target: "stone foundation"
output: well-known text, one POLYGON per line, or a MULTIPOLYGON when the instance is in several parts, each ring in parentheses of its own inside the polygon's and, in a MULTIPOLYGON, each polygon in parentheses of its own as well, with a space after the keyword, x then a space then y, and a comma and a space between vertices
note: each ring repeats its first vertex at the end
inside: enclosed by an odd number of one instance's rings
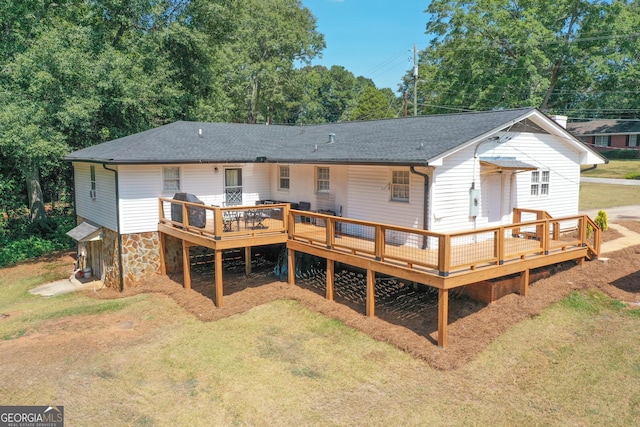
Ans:
POLYGON ((135 233, 122 236, 122 259, 124 267, 124 282, 122 288, 124 290, 136 285, 140 281, 160 273, 160 262, 159 239, 158 232, 147 232, 143 233, 135 233))
POLYGON ((166 267, 167 273, 178 273, 183 271, 182 250, 182 241, 174 237, 166 235, 165 238, 165 250, 166 258, 165 256, 166 267))
POLYGON ((106 287, 118 290, 121 290, 120 277, 119 249, 118 244, 118 233, 112 230, 103 227, 102 251, 103 259, 104 278, 103 281, 106 287))

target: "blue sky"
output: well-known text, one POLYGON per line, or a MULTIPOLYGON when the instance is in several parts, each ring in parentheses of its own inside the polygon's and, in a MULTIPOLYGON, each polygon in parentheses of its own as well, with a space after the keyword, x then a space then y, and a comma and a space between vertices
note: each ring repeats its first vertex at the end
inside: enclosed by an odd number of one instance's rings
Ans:
POLYGON ((425 31, 428 16, 424 11, 428 6, 429 0, 302 0, 302 4, 310 10, 317 19, 317 30, 325 36, 326 46, 321 59, 315 59, 312 64, 323 65, 329 68, 333 65, 342 65, 356 76, 363 76, 372 79, 378 88, 388 87, 395 91, 405 72, 413 67, 413 55, 412 51, 414 42, 419 50, 427 46, 428 40, 425 31))

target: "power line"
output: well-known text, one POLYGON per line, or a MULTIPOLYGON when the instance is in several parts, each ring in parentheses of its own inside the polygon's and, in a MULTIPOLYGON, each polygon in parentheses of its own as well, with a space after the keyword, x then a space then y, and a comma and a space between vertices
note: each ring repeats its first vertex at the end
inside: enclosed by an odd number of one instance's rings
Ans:
POLYGON ((387 71, 386 67, 390 65, 394 65, 398 64, 397 58, 406 56, 406 51, 413 45, 408 45, 410 46, 406 47, 392 55, 392 56, 385 60, 383 62, 376 66, 370 71, 365 75, 371 78, 376 77, 376 73, 380 73, 382 71, 387 71), (395 62, 391 64, 394 60, 395 62))
MULTIPOLYGON (((523 47, 530 48, 534 46, 540 46, 579 43, 594 41, 619 39, 626 38, 640 37, 640 32, 616 35, 615 34, 609 35, 585 37, 579 37, 569 40, 538 40, 530 39, 526 42, 518 43, 509 43, 509 41, 504 39, 500 40, 506 43, 508 47, 512 48, 523 47)), ((448 39, 442 43, 438 43, 434 49, 438 51, 474 51, 491 50, 504 47, 504 45, 494 42, 488 44, 484 44, 471 45, 470 43, 474 41, 472 37, 464 39, 461 38, 457 40, 465 43, 465 46, 459 46, 451 47, 448 39)))

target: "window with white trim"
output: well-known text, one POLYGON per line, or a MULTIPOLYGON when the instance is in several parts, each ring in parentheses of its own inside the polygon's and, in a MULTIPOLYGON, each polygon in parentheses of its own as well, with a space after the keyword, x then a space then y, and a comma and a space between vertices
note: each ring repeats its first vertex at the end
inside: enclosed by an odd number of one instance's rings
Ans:
POLYGON ((282 190, 289 190, 290 188, 290 170, 289 166, 279 166, 279 189, 282 190))
POLYGON ((180 167, 163 167, 163 191, 180 191, 180 167))
POLYGON ((531 196, 548 196, 550 189, 550 171, 531 171, 531 188, 530 192, 531 196))
POLYGON ((320 193, 323 192, 330 192, 330 171, 328 167, 316 167, 316 192, 320 193))
POLYGON ((598 147, 605 147, 610 146, 610 136, 595 136, 594 139, 594 145, 598 147))
POLYGON ((94 200, 97 198, 96 185, 96 172, 95 165, 90 165, 90 190, 89 194, 90 198, 94 200))
POLYGON ((410 178, 409 171, 392 170, 391 191, 391 200, 394 201, 409 202, 410 178))
POLYGON ((94 165, 90 165, 90 182, 91 188, 90 186, 91 191, 95 192, 96 188, 96 172, 95 167, 94 165))
POLYGON ((628 135, 627 138, 627 146, 632 147, 637 147, 639 138, 638 139, 638 134, 633 134, 635 135, 628 135))

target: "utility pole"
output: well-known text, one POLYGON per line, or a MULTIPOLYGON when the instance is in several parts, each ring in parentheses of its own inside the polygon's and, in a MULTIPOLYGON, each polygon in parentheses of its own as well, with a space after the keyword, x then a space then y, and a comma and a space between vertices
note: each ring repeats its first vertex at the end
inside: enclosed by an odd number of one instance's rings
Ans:
POLYGON ((413 79, 414 79, 413 98, 414 116, 417 116, 417 91, 418 75, 417 52, 416 44, 414 44, 413 53, 413 79))

